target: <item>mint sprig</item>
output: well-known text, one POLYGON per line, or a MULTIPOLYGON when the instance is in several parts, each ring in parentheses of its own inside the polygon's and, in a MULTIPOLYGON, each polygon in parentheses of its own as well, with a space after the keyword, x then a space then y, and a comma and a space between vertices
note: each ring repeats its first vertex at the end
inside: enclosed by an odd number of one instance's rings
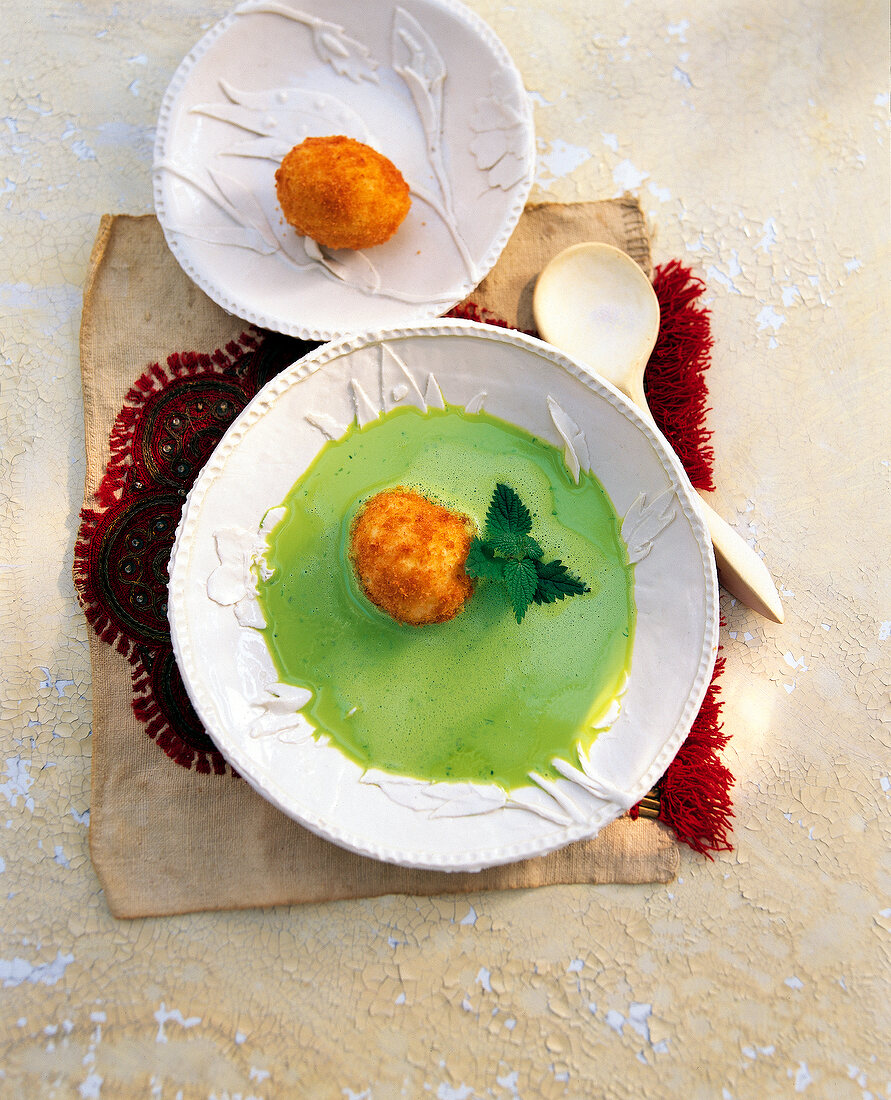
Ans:
POLYGON ((496 581, 505 585, 517 622, 521 623, 530 604, 546 604, 591 591, 585 583, 571 573, 560 560, 543 562, 544 553, 538 542, 531 536, 532 516, 513 488, 498 482, 487 512, 484 537, 472 539, 465 565, 465 572, 471 577, 496 581))

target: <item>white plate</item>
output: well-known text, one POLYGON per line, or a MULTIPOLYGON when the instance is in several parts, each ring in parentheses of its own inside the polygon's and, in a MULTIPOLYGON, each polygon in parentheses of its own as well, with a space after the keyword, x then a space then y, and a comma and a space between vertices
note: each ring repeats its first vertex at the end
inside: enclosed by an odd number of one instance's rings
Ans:
POLYGON ((264 388, 230 428, 197 480, 185 506, 171 562, 170 617, 173 646, 190 697, 211 736, 234 767, 276 806, 323 837, 363 854, 409 866, 449 870, 474 870, 547 852, 595 833, 646 794, 667 767, 690 729, 710 680, 717 648, 718 594, 713 552, 691 488, 674 453, 622 395, 543 343, 522 334, 470 322, 440 321, 329 344, 287 369, 264 388), (316 741, 294 716, 295 706, 277 702, 276 672, 262 636, 250 623, 257 606, 244 584, 245 565, 266 512, 279 504, 329 437, 337 437, 355 419, 365 424, 398 399, 422 406, 440 393, 449 404, 480 408, 560 447, 573 439, 572 451, 602 482, 623 522, 622 533, 635 567, 636 628, 629 678, 619 717, 559 783, 527 786, 507 794, 496 785, 433 783, 365 773, 334 746, 316 741), (233 535, 246 539, 232 552, 233 535))
POLYGON ((455 0, 357 3, 353 0, 251 0, 212 28, 180 64, 162 102, 155 145, 154 192, 156 211, 171 250, 190 277, 222 308, 255 324, 305 339, 326 340, 345 333, 417 322, 440 315, 464 298, 493 267, 521 214, 532 183, 535 156, 531 109, 519 74, 499 40, 477 16, 455 0), (373 146, 396 163, 412 189, 412 209, 390 242, 362 252, 320 250, 285 224, 275 195, 274 172, 285 153, 309 135, 346 134, 373 146))

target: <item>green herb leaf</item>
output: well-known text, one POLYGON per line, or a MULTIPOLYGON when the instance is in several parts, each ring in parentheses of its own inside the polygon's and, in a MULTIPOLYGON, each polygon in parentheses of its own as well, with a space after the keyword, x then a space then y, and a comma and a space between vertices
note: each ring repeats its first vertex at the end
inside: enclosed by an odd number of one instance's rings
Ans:
POLYGON ((487 514, 486 525, 487 539, 501 533, 528 534, 532 525, 531 515, 514 490, 499 482, 496 486, 487 514))
POLYGON ((538 579, 535 567, 535 559, 525 558, 520 560, 510 559, 504 562, 503 571, 503 578, 514 612, 517 623, 521 622, 529 605, 533 600, 537 587, 538 579))
POLYGON ((485 578, 502 581, 503 561, 495 559, 493 550, 478 538, 474 538, 471 542, 465 564, 465 571, 470 577, 479 578, 485 578))
POLYGON ((516 534, 512 532, 499 532, 489 537, 487 544, 496 552, 506 557, 522 558, 526 557, 539 558, 543 557, 543 551, 535 539, 526 534, 516 534))
POLYGON ((544 553, 540 545, 530 534, 532 523, 531 515, 514 490, 498 482, 487 512, 485 538, 475 538, 471 541, 464 571, 471 577, 502 582, 506 588, 517 622, 521 623, 530 604, 547 604, 572 596, 586 593, 591 590, 559 561, 543 562, 544 553))
POLYGON ((537 576, 537 584, 533 599, 536 604, 548 604, 567 597, 586 593, 591 590, 580 580, 568 571, 560 560, 555 560, 547 563, 536 560, 534 564, 537 576))

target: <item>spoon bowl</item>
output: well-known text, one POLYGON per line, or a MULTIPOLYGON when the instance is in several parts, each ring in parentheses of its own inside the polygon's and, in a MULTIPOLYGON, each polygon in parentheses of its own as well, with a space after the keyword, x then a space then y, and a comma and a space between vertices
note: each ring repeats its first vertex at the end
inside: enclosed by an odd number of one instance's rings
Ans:
POLYGON ((561 252, 547 265, 538 278, 533 295, 533 310, 539 333, 544 339, 581 362, 626 394, 648 415, 643 388, 644 369, 655 345, 660 323, 660 306, 651 283, 642 270, 626 253, 610 245, 592 242, 574 245, 561 252))
MULTIPOLYGON (((625 394, 658 431, 647 404, 644 388, 644 372, 659 332, 660 306, 650 281, 636 262, 618 248, 599 242, 585 242, 569 247, 553 258, 539 275, 533 294, 533 313, 540 336, 625 394)), ((783 608, 773 580, 759 555, 700 497, 701 511, 711 536, 723 586, 747 606, 778 623, 784 622, 783 608)))

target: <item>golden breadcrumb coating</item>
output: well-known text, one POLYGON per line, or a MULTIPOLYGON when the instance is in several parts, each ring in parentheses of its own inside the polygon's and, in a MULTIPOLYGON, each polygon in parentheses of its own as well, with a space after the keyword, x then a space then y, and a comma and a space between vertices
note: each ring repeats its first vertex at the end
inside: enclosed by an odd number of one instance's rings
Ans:
POLYGON ((394 234, 411 208, 409 189, 399 170, 385 157, 367 145, 342 135, 325 137, 309 137, 287 153, 275 175, 277 196, 286 220, 299 232, 332 249, 363 249, 384 243, 394 234))
POLYGON ((451 511, 433 502, 414 490, 399 487, 376 494, 368 500, 354 519, 351 527, 349 553, 359 581, 369 600, 400 623, 423 625, 447 621, 459 613, 473 590, 473 583, 464 568, 470 543, 475 534, 474 524, 468 517, 451 511))

